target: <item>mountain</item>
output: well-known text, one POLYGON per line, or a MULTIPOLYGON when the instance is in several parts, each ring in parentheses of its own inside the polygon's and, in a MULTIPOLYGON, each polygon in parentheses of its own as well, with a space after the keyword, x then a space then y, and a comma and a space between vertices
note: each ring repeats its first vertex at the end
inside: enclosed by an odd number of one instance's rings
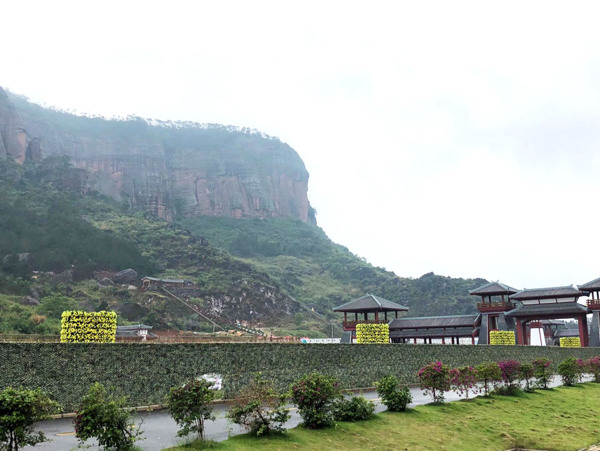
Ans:
POLYGON ((176 215, 190 217, 201 215, 243 217, 294 217, 304 222, 315 221, 307 196, 308 173, 298 154, 288 145, 256 131, 212 124, 153 121, 134 117, 127 120, 108 120, 98 117, 77 116, 39 106, 0 88, 0 158, 9 158, 21 164, 27 161, 40 162, 44 157, 67 156, 73 167, 80 170, 77 182, 82 190, 93 190, 126 204, 133 209, 152 213, 157 217, 170 220, 176 215))
POLYGON ((122 120, 78 116, 38 106, 0 88, 0 243, 0 332, 42 333, 57 330, 61 308, 116 309, 122 320, 139 321, 161 328, 200 330, 211 329, 191 310, 160 292, 138 293, 120 285, 98 284, 94 279, 129 267, 144 275, 186 279, 195 285, 188 293, 190 304, 231 323, 242 321, 296 335, 331 333, 328 322, 342 319, 331 311, 334 306, 370 292, 408 306, 410 316, 474 313, 476 301, 467 292, 487 281, 444 277, 430 273, 416 279, 398 277, 395 273, 373 266, 332 241, 316 224, 315 213, 307 199, 308 173, 297 153, 285 143, 256 131, 233 127, 129 118, 122 120))

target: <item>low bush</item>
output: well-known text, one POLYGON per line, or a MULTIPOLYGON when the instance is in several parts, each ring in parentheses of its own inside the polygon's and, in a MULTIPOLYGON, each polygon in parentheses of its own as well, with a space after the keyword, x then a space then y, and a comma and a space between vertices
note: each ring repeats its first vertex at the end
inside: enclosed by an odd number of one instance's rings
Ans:
POLYGON ((505 360, 497 362, 500 369, 504 385, 500 391, 499 389, 499 393, 509 395, 513 394, 519 386, 518 382, 519 378, 519 372, 521 364, 515 360, 505 360))
POLYGON ((442 404, 444 401, 444 393, 450 390, 450 379, 449 368, 438 361, 439 362, 433 362, 420 369, 417 375, 420 382, 420 387, 426 395, 432 395, 434 404, 442 404))
POLYGON ((10 451, 16 450, 24 446, 32 446, 49 440, 42 432, 34 432, 34 426, 36 422, 47 419, 59 410, 59 405, 39 389, 34 390, 21 388, 17 389, 9 387, 0 392, 0 449, 10 451))
POLYGON ((536 380, 535 383, 538 388, 548 389, 548 384, 553 380, 553 376, 550 368, 552 363, 549 359, 545 358, 539 358, 532 361, 533 370, 533 374, 536 380))
POLYGON ((478 381, 482 382, 483 386, 484 396, 489 396, 490 389, 494 389, 502 380, 502 374, 499 366, 497 362, 484 362, 476 367, 477 371, 477 375, 478 381))
POLYGON ((469 398, 469 391, 477 392, 477 388, 476 384, 477 380, 477 370, 471 366, 466 366, 464 367, 451 369, 449 373, 451 388, 458 392, 461 397, 469 398))
POLYGON ((561 362, 558 366, 558 373, 561 377, 563 384, 567 386, 572 386, 576 383, 579 378, 580 372, 579 366, 575 357, 570 357, 561 362))
POLYGON ((178 436, 186 436, 195 432, 202 441, 204 438, 204 425, 206 420, 214 420, 213 410, 210 402, 214 399, 215 393, 211 388, 214 382, 203 379, 194 379, 179 387, 173 387, 170 391, 166 398, 167 409, 175 421, 181 427, 178 432, 178 436))
POLYGON ((257 373, 252 381, 243 389, 238 394, 234 399, 232 404, 226 416, 230 421, 243 427, 248 431, 256 436, 267 435, 273 432, 280 432, 284 430, 283 424, 290 419, 289 411, 285 407, 285 397, 276 393, 271 381, 265 380, 261 373, 257 373))
POLYGON ((594 377, 594 382, 600 382, 600 357, 593 357, 588 360, 588 370, 594 377))
POLYGON ((534 376, 534 368, 532 364, 528 363, 521 363, 519 370, 519 378, 525 382, 525 391, 530 392, 534 391, 531 381, 534 376))
POLYGON ((134 442, 141 439, 142 432, 139 428, 134 429, 135 424, 132 420, 132 416, 135 412, 135 408, 125 408, 126 398, 113 398, 107 394, 105 387, 99 383, 94 383, 89 391, 82 399, 81 404, 74 419, 76 436, 82 443, 92 438, 97 439, 99 445, 105 449, 130 450, 134 449, 134 442))
POLYGON ((293 383, 290 390, 292 402, 297 406, 305 428, 314 429, 332 426, 334 424, 333 407, 334 401, 341 397, 341 390, 338 381, 330 376, 324 375, 318 372, 313 372, 293 383))
POLYGON ((391 411, 405 411, 407 407, 412 401, 412 395, 409 388, 406 386, 400 386, 398 379, 392 375, 384 376, 384 377, 375 383, 378 395, 381 399, 382 403, 391 411))
POLYGON ((367 420, 373 417, 375 405, 372 401, 368 400, 363 396, 353 396, 349 398, 341 398, 334 401, 333 405, 334 419, 337 421, 344 421, 349 422, 367 420))

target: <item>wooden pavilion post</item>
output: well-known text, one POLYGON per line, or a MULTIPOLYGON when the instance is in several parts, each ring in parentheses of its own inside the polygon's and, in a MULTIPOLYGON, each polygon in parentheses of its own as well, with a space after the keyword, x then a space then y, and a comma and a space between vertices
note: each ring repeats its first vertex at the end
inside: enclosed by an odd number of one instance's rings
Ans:
POLYGON ((344 322, 347 322, 347 312, 344 312, 344 322))
POLYGON ((517 318, 516 322, 517 324, 517 328, 516 326, 517 332, 517 344, 519 345, 523 345, 524 343, 523 330, 523 325, 521 320, 517 318))
POLYGON ((589 336, 586 315, 581 315, 576 319, 578 320, 579 332, 580 342, 582 347, 588 347, 589 345, 589 336))
POLYGON ((378 323, 379 322, 379 318, 378 311, 375 311, 375 323, 378 323))

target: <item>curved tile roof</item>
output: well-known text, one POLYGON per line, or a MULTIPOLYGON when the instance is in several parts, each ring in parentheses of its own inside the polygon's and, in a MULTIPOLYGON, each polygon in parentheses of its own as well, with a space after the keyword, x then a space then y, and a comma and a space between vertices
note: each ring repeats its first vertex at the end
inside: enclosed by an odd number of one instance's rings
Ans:
POLYGON ((335 312, 382 311, 408 311, 408 307, 401 305, 380 297, 370 294, 366 294, 366 295, 336 307, 332 310, 335 312))
POLYGON ((469 295, 476 295, 483 296, 492 295, 511 294, 519 292, 520 290, 511 287, 497 281, 495 282, 491 282, 475 289, 469 291, 469 295))

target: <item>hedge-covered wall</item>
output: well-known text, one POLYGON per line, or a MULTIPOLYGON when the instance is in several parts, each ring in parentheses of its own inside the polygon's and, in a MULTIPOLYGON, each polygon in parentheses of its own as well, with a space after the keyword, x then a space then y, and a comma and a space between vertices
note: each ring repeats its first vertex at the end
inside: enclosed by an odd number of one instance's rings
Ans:
POLYGON ((366 345, 352 344, 284 344, 250 343, 224 344, 151 344, 129 343, 104 344, 82 343, 0 343, 0 389, 11 386, 41 387, 62 404, 64 411, 75 411, 81 397, 95 381, 103 383, 117 394, 129 396, 130 405, 144 405, 160 403, 170 388, 183 383, 186 379, 208 373, 220 373, 224 378, 225 395, 230 396, 251 378, 256 371, 262 371, 266 377, 274 379, 281 389, 287 388, 292 381, 314 370, 320 371, 337 377, 345 388, 371 387, 375 381, 387 374, 397 375, 404 383, 415 383, 418 369, 428 363, 439 360, 454 367, 508 359, 527 361, 540 357, 546 357, 553 361, 554 367, 567 357, 588 358, 600 355, 600 348, 570 348, 523 346, 413 345, 406 344, 366 345))

